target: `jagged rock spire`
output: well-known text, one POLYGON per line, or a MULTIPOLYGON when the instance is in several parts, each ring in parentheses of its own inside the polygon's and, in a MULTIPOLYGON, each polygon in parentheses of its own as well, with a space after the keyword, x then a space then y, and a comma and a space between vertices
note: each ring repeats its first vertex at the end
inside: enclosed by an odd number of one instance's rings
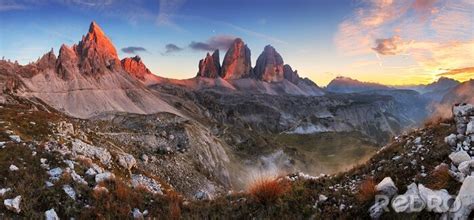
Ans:
POLYGON ((258 57, 254 71, 256 78, 264 81, 271 82, 281 82, 284 78, 284 70, 283 66, 284 62, 280 54, 270 45, 266 45, 261 55, 258 57))
POLYGON ((205 58, 199 61, 199 70, 197 76, 204 77, 212 78, 216 78, 220 76, 221 70, 220 60, 219 55, 219 50, 215 50, 212 55, 212 57, 208 52, 205 58))
POLYGON ((250 50, 244 42, 239 38, 234 40, 232 45, 227 52, 224 59, 222 66, 222 71, 221 76, 225 79, 238 79, 242 78, 251 77, 252 75, 251 58, 251 54, 250 50))

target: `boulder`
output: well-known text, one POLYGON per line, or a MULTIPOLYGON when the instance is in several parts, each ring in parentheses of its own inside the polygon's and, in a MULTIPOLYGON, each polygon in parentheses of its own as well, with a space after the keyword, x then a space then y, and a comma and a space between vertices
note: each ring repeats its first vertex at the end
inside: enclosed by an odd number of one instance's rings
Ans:
POLYGON ((403 195, 399 195, 395 197, 392 201, 392 208, 393 208, 395 212, 399 213, 400 212, 410 213, 415 212, 419 212, 423 210, 425 206, 424 202, 420 196, 417 184, 413 183, 407 186, 407 190, 403 195))
POLYGON ((45 219, 48 220, 60 220, 60 219, 54 209, 54 208, 51 209, 46 211, 45 214, 45 219))
POLYGON ((454 204, 459 205, 461 205, 459 209, 453 213, 453 219, 467 219, 474 208, 474 176, 468 176, 463 183, 457 196, 454 204))
POLYGON ((1 188, 0 191, 0 197, 3 197, 5 193, 9 192, 10 190, 11 192, 11 188, 1 188))
POLYGON ((376 185, 376 188, 377 192, 382 193, 382 194, 387 196, 390 198, 397 194, 398 190, 398 189, 395 185, 391 177, 385 177, 380 183, 376 185))
POLYGON ((21 211, 20 205, 22 198, 21 196, 18 196, 12 199, 6 199, 4 200, 4 204, 7 209, 16 213, 20 213, 21 211))
POLYGON ((471 172, 474 167, 474 160, 468 160, 470 161, 465 161, 459 164, 458 169, 460 172, 467 176, 471 174, 471 172))
POLYGON ((472 120, 467 124, 466 131, 466 135, 469 135, 474 134, 474 120, 472 120))
POLYGON ((79 154, 83 155, 87 157, 93 157, 99 160, 102 164, 107 165, 109 165, 112 160, 112 157, 108 150, 103 148, 94 146, 86 143, 78 139, 75 139, 72 143, 72 148, 73 154, 79 154))
POLYGON ((453 198, 452 197, 448 192, 448 191, 444 189, 440 190, 434 190, 427 188, 424 185, 420 184, 418 186, 420 196, 426 206, 425 209, 430 212, 443 213, 448 211, 450 207, 449 201, 453 198), (441 204, 440 206, 436 205, 434 204, 441 204))
POLYGON ((13 172, 16 171, 20 170, 19 169, 18 167, 12 164, 12 165, 9 166, 9 170, 13 172))
POLYGON ((156 194, 163 194, 161 187, 161 184, 160 184, 155 180, 146 176, 139 174, 134 174, 132 175, 131 184, 133 188, 135 188, 139 187, 143 187, 150 192, 156 194))
POLYGON ((97 174, 95 177, 96 184, 97 183, 98 183, 109 180, 115 180, 115 175, 112 173, 108 172, 104 172, 104 173, 97 174))
POLYGON ((52 181, 56 181, 59 180, 63 172, 62 168, 57 167, 57 168, 52 169, 47 172, 50 177, 50 178, 52 181))
POLYGON ((124 153, 118 155, 118 164, 124 168, 130 171, 136 164, 137 163, 135 159, 132 155, 124 153))
POLYGON ((11 135, 9 136, 10 140, 11 140, 16 143, 20 143, 21 141, 21 140, 20 136, 16 135, 11 135))
POLYGON ((450 134, 449 136, 445 137, 444 141, 450 146, 452 147, 456 147, 457 143, 456 144, 457 138, 455 134, 450 134))
POLYGON ((471 160, 471 158, 469 154, 465 151, 461 150, 463 151, 454 152, 449 155, 449 157, 453 163, 453 164, 458 165, 463 162, 471 160))
POLYGON ((76 198, 76 193, 74 189, 69 185, 63 185, 63 190, 71 199, 75 200, 76 198))

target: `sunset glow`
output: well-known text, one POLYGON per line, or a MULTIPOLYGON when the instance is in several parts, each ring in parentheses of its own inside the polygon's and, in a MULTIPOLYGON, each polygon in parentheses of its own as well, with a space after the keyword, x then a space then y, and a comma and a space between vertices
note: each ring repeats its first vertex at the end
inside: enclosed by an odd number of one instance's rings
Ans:
POLYGON ((224 55, 230 40, 239 37, 245 41, 252 52, 251 60, 254 65, 258 55, 268 43, 275 47, 282 56, 301 75, 309 78, 323 86, 337 76, 346 76, 364 81, 396 85, 428 83, 442 76, 464 81, 474 77, 474 2, 470 0, 356 0, 334 1, 325 0, 313 1, 258 1, 206 1, 206 5, 198 1, 174 0, 148 1, 126 1, 112 0, 90 1, 44 1, 38 2, 22 0, 17 1, 1 0, 0 5, 0 20, 3 27, 0 39, 0 55, 24 64, 34 61, 53 47, 56 55, 62 43, 73 44, 83 33, 82 27, 86 26, 93 20, 99 22, 117 47, 119 59, 138 54, 153 73, 164 77, 182 79, 194 77, 198 69, 197 61, 208 52, 219 48, 224 55))

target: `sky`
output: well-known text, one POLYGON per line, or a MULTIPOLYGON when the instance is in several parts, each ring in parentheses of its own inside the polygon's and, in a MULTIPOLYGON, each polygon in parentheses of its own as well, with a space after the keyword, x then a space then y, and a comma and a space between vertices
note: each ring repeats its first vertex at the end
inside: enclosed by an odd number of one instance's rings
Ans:
POLYGON ((368 82, 375 82, 392 85, 407 85, 431 82, 442 76, 464 81, 474 77, 474 1, 469 0, 279 0, 63 0, 0 0, 0 56, 25 64, 36 61, 40 56, 53 48, 57 55, 61 44, 74 45, 87 33, 90 22, 95 20, 116 46, 120 58, 138 55, 152 72, 161 76, 181 79, 194 77, 198 69, 198 62, 209 50, 220 49, 222 59, 231 41, 237 37, 242 38, 252 52, 252 66, 265 46, 271 44, 281 54, 286 64, 290 64, 301 76, 310 78, 322 87, 336 76, 345 76, 368 82))

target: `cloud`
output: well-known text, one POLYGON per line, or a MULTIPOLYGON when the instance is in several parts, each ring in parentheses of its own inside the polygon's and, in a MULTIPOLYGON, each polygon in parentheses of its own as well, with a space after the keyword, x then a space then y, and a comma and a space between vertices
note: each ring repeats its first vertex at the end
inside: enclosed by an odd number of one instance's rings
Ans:
POLYGON ((165 54, 168 54, 181 51, 184 49, 182 48, 177 46, 177 45, 170 43, 171 44, 167 44, 165 47, 166 51, 165 50, 165 54))
POLYGON ((227 35, 217 35, 210 38, 205 42, 198 42, 194 41, 189 44, 189 47, 194 50, 211 51, 218 49, 225 50, 226 50, 231 46, 233 42, 236 38, 235 36, 227 35))
POLYGON ((169 26, 178 29, 182 29, 177 25, 176 25, 172 19, 177 11, 183 6, 186 1, 187 0, 159 0, 159 10, 156 22, 158 26, 169 26))
POLYGON ((438 74, 438 76, 450 76, 462 74, 467 74, 471 75, 472 78, 474 78, 474 67, 464 67, 466 68, 452 69, 442 73, 438 74))
POLYGON ((0 0, 0 11, 5 11, 22 10, 27 9, 28 7, 27 5, 19 3, 14 1, 4 0, 0 0))
POLYGON ((126 47, 121 49, 122 52, 130 54, 137 54, 139 52, 147 52, 147 50, 143 47, 129 46, 131 47, 126 47))
POLYGON ((396 55, 402 52, 402 46, 403 42, 399 36, 392 36, 394 37, 383 39, 375 39, 376 47, 372 48, 373 50, 382 55, 396 55))

